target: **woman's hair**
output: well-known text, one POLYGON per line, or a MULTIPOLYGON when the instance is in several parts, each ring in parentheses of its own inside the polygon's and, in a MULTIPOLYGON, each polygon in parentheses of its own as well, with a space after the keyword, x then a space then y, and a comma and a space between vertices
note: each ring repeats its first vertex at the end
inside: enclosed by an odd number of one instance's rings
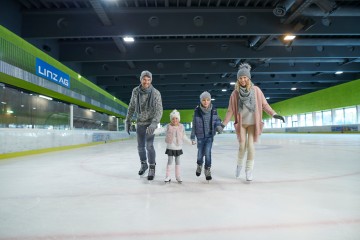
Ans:
MULTIPOLYGON (((249 91, 252 85, 252 83, 251 79, 247 78, 247 82, 245 88, 246 86, 247 91, 249 91)), ((235 91, 236 89, 239 93, 240 89, 240 85, 238 79, 237 80, 235 84, 235 91)))

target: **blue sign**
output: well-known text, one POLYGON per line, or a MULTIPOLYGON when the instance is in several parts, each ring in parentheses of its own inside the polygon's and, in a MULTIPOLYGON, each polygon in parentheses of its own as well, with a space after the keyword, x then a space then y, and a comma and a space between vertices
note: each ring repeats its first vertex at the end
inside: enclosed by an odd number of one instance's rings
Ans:
POLYGON ((38 58, 36 58, 36 74, 41 77, 47 79, 65 87, 70 88, 70 79, 69 75, 61 71, 47 63, 38 58))

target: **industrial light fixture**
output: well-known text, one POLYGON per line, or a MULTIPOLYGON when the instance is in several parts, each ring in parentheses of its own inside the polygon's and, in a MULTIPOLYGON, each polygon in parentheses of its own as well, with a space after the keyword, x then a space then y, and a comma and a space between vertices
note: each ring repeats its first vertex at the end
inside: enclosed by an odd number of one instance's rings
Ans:
POLYGON ((286 35, 283 40, 286 41, 291 41, 295 39, 297 37, 294 35, 286 35))
POLYGON ((271 99, 269 98, 271 97, 266 97, 267 100, 271 99))
POLYGON ((335 74, 340 75, 338 74, 343 74, 343 71, 336 71, 335 74))
POLYGON ((215 101, 215 98, 210 99, 213 101, 215 101))
POLYGON ((226 89, 222 89, 222 92, 226 92, 228 90, 226 89))
POLYGON ((97 112, 95 110, 91 109, 89 109, 89 111, 93 112, 97 112))
POLYGON ((40 98, 43 98, 49 100, 54 100, 50 97, 48 97, 43 95, 39 95, 40 98))
POLYGON ((237 83, 233 82, 230 82, 230 85, 235 85, 237 83))
POLYGON ((124 41, 130 43, 130 42, 134 42, 134 38, 132 37, 127 36, 123 38, 124 41))
POLYGON ((295 87, 292 87, 291 90, 294 91, 298 88, 295 87))

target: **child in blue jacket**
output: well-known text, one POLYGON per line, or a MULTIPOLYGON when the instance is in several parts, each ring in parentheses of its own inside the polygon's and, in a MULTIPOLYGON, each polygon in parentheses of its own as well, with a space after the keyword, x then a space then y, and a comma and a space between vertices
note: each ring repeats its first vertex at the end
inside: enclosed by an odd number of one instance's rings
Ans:
POLYGON ((211 102, 211 95, 206 91, 200 95, 200 105, 195 108, 194 113, 191 136, 192 144, 196 144, 195 139, 196 136, 198 152, 197 157, 197 163, 196 176, 200 176, 205 156, 205 168, 204 172, 205 176, 208 181, 212 179, 210 170, 211 166, 211 152, 213 140, 216 132, 221 133, 222 129, 221 119, 219 117, 216 109, 211 102))

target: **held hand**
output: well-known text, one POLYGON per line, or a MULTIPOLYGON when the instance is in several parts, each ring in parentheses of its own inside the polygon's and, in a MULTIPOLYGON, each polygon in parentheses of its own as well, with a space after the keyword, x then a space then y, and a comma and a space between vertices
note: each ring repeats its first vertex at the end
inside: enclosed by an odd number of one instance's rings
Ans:
POLYGON ((284 124, 285 122, 285 121, 284 117, 276 114, 273 116, 273 118, 278 119, 283 121, 284 124))
POLYGON ((130 135, 130 131, 131 123, 128 121, 126 121, 125 124, 125 128, 126 132, 130 135))
POLYGON ((148 128, 147 126, 146 133, 146 134, 150 136, 151 135, 153 135, 155 130, 157 127, 155 124, 151 124, 148 128))
POLYGON ((196 145, 196 143, 193 139, 192 141, 192 145, 196 145))
POLYGON ((223 127, 221 126, 217 126, 216 128, 216 132, 219 134, 221 134, 223 131, 223 127))

